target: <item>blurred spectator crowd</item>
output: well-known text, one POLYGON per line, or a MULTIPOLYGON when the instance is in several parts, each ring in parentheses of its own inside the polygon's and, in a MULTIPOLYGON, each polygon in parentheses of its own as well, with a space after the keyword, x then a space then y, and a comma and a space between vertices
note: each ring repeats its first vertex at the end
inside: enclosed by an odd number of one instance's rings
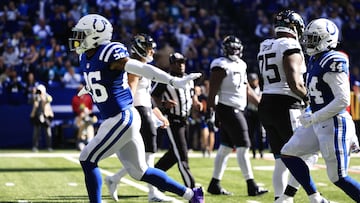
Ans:
POLYGON ((146 33, 151 35, 157 43, 157 51, 154 64, 167 71, 169 65, 168 56, 175 51, 182 53, 187 59, 187 72, 203 72, 203 77, 198 84, 202 84, 209 76, 209 67, 212 60, 220 54, 222 38, 226 35, 231 34, 237 35, 242 41, 244 45, 244 58, 248 63, 249 72, 258 72, 257 67, 256 56, 260 40, 273 36, 272 27, 272 21, 273 15, 283 8, 290 8, 301 14, 307 23, 314 18, 323 17, 334 21, 341 31, 341 39, 340 48, 349 55, 351 66, 359 66, 360 62, 360 26, 360 0, 330 0, 326 1, 316 0, 278 0, 274 1, 258 0, 169 0, 165 1, 153 0, 146 1, 140 0, 1 0, 0 4, 0 104, 6 104, 18 105, 28 103, 33 87, 39 84, 43 84, 48 88, 77 88, 83 81, 78 65, 78 56, 73 52, 68 52, 68 39, 72 34, 71 29, 82 16, 89 13, 98 13, 108 18, 114 27, 114 39, 129 46, 131 38, 135 33, 146 33))

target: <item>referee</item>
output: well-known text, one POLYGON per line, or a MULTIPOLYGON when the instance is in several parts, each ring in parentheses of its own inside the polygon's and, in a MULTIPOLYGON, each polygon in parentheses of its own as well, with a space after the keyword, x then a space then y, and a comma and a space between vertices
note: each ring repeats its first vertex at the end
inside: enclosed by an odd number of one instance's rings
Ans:
MULTIPOLYGON (((152 97, 157 106, 167 115, 171 126, 166 130, 171 144, 170 148, 160 159, 155 165, 155 167, 166 171, 172 167, 173 165, 177 163, 181 175, 186 186, 192 188, 195 186, 195 181, 190 171, 188 160, 188 148, 187 137, 189 132, 187 119, 190 114, 192 107, 200 109, 202 104, 198 102, 194 94, 194 84, 192 80, 186 87, 185 89, 176 89, 170 85, 158 83, 153 86, 152 97)), ((174 53, 169 56, 170 68, 169 70, 171 75, 179 77, 183 77, 185 74, 185 64, 186 60, 182 54, 178 53, 174 53)))

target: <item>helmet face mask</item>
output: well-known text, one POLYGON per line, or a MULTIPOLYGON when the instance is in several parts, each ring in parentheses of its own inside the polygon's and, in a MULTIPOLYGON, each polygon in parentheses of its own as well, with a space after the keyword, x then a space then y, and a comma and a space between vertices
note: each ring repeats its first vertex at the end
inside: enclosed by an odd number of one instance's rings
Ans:
POLYGON ((83 16, 76 25, 72 29, 73 33, 73 37, 69 39, 69 46, 71 51, 76 51, 79 55, 90 49, 95 48, 99 45, 109 43, 112 37, 113 28, 110 22, 104 17, 97 14, 88 14, 90 15, 83 16))
POLYGON ((243 46, 239 38, 236 37, 232 35, 225 37, 222 43, 222 50, 225 56, 226 56, 232 60, 235 61, 239 60, 242 57, 243 53, 243 46))
POLYGON ((332 21, 322 18, 311 21, 309 24, 308 24, 304 32, 303 37, 302 44, 306 47, 305 51, 308 55, 312 56, 322 52, 330 50, 336 48, 336 47, 338 43, 338 39, 339 31, 337 27, 332 21))
POLYGON ((153 55, 154 51, 156 48, 156 44, 152 37, 148 35, 144 34, 138 34, 133 38, 131 46, 131 52, 136 54, 142 58, 146 60, 147 64, 148 63, 153 61, 153 55))
POLYGON ((282 32, 289 33, 291 34, 298 39, 300 39, 304 31, 305 25, 303 20, 301 16, 297 13, 291 10, 286 10, 277 14, 274 21, 274 29, 275 33, 282 32))

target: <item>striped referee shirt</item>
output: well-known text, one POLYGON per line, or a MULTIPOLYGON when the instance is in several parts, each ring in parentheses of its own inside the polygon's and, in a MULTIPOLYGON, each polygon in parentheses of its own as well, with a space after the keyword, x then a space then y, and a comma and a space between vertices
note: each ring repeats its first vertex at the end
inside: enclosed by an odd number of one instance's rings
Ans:
POLYGON ((176 102, 177 104, 176 106, 172 108, 167 110, 166 114, 178 116, 184 118, 190 115, 190 111, 192 106, 193 101, 192 99, 194 95, 194 82, 190 81, 186 86, 184 89, 177 89, 170 85, 165 84, 161 83, 156 83, 153 87, 151 95, 155 97, 161 98, 164 101, 168 100, 172 100, 176 102))

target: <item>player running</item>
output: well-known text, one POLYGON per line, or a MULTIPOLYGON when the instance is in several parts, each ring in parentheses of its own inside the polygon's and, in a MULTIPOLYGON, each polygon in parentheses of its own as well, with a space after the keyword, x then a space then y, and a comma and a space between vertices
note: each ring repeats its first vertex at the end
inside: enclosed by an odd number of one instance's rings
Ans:
POLYGON ((85 88, 80 91, 79 94, 90 93, 100 112, 101 116, 104 120, 100 126, 96 135, 81 152, 79 159, 85 176, 85 181, 89 198, 91 203, 101 203, 101 197, 102 179, 98 164, 99 161, 116 153, 121 162, 128 172, 130 176, 137 180, 144 181, 153 185, 160 189, 172 192, 191 202, 201 203, 205 201, 203 195, 202 188, 188 188, 184 186, 167 176, 165 172, 155 168, 148 167, 145 160, 145 153, 144 144, 140 132, 140 118, 139 114, 133 105, 133 97, 128 84, 127 76, 127 72, 143 76, 150 79, 172 85, 177 88, 184 87, 189 81, 199 77, 201 74, 194 73, 182 78, 176 78, 153 66, 134 59, 129 58, 129 54, 124 45, 118 42, 111 42, 113 28, 110 22, 102 16, 95 14, 90 14, 81 18, 72 30, 75 37, 69 39, 70 45, 70 50, 75 50, 80 56, 80 67, 83 71, 86 84, 85 88))
POLYGON ((307 75, 306 84, 309 94, 311 111, 307 111, 300 116, 300 121, 303 126, 298 129, 281 151, 283 161, 295 178, 298 180, 305 190, 311 203, 329 202, 320 195, 310 175, 309 168, 299 156, 319 151, 321 152, 326 164, 328 176, 330 180, 356 202, 360 202, 360 184, 349 176, 348 177, 349 157, 353 136, 356 136, 354 123, 351 116, 346 110, 347 106, 350 104, 349 63, 347 55, 341 52, 333 50, 337 47, 339 31, 335 24, 331 21, 326 19, 320 18, 310 22, 305 29, 304 34, 304 44, 306 53, 310 56, 307 75))

